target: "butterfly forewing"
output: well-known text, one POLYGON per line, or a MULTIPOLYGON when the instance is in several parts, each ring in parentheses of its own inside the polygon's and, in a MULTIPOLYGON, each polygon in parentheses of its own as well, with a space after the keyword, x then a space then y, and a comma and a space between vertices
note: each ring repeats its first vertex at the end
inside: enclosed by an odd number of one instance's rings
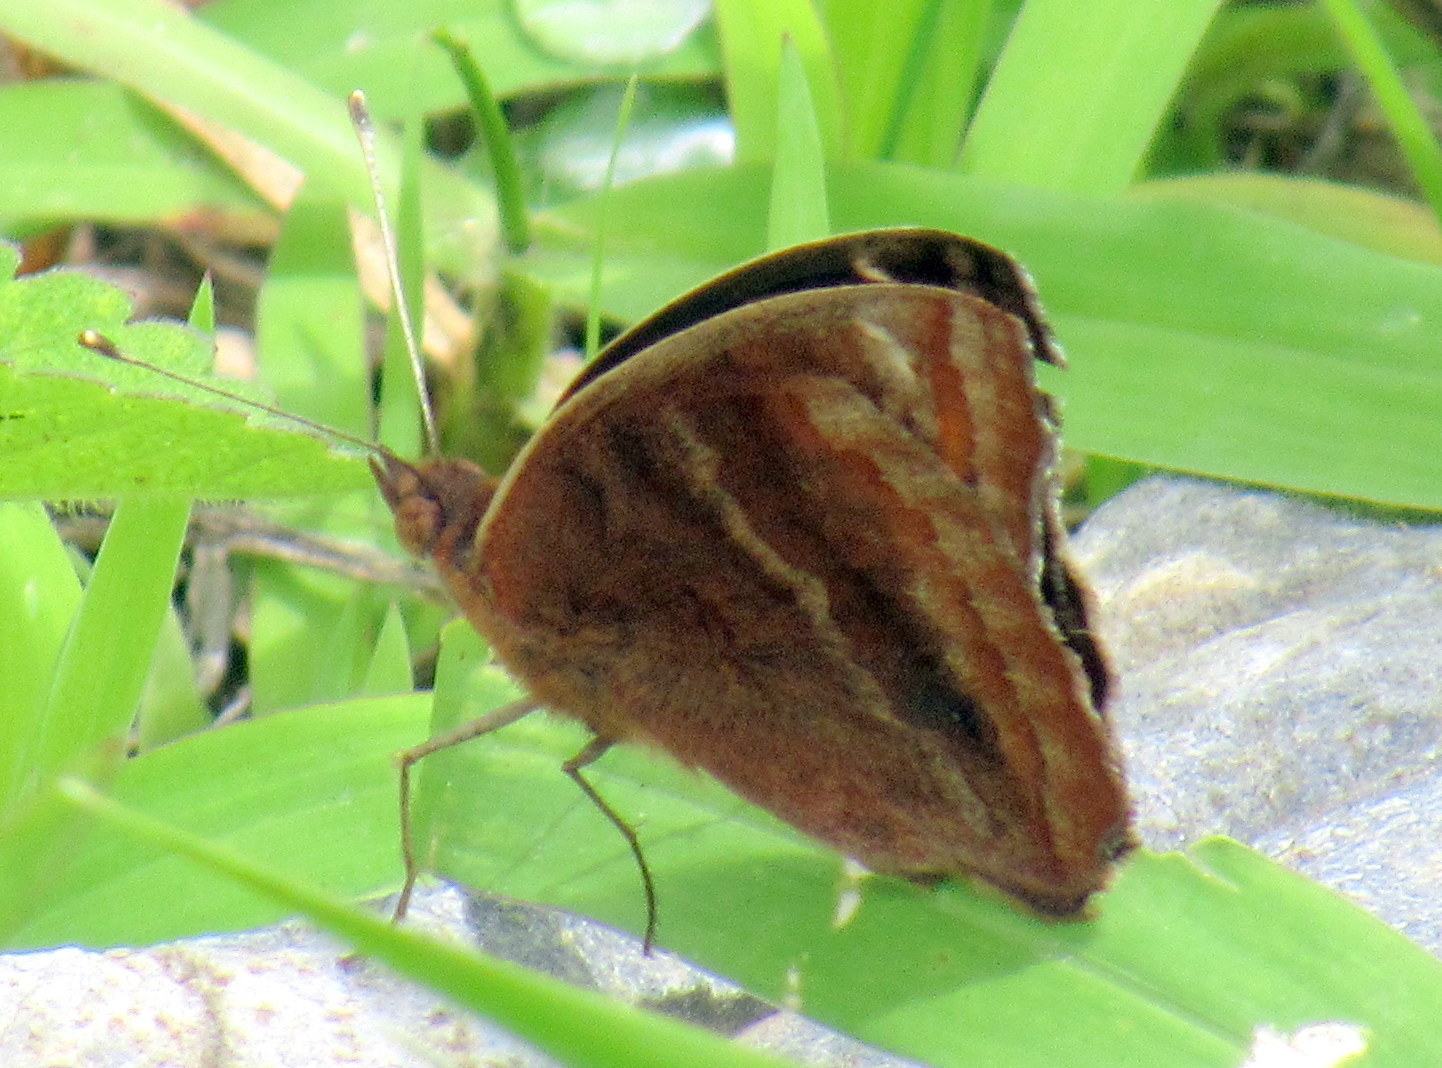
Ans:
MULTIPOLYGON (((1086 631, 1085 598, 1062 564, 1049 470, 1054 446, 1050 409, 1031 381, 1034 356, 1057 359, 1026 291, 988 280, 1002 307, 968 283, 948 288, 915 277, 961 277, 951 264, 1010 262, 963 239, 926 233, 911 263, 905 236, 887 235, 847 247, 846 283, 808 289, 794 283, 792 266, 761 263, 760 297, 709 315, 688 298, 664 313, 680 332, 637 328, 644 342, 586 375, 509 472, 484 518, 435 557, 467 615, 539 700, 581 719, 604 738, 644 740, 715 777, 792 824, 878 870, 918 876, 977 875, 1046 913, 1071 914, 1099 887, 1126 840, 1127 810, 1110 736, 1091 699, 1104 691, 1105 665, 1086 631)), ((746 291, 745 268, 723 280, 727 291, 746 291)))

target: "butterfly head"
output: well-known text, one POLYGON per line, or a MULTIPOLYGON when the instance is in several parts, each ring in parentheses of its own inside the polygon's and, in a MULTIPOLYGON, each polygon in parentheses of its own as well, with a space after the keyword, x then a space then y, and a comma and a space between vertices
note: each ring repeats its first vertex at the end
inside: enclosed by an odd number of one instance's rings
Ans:
POLYGON ((369 461, 381 493, 395 515, 397 536, 403 545, 418 556, 455 557, 468 549, 498 485, 497 480, 467 460, 439 458, 412 465, 387 451, 369 461))

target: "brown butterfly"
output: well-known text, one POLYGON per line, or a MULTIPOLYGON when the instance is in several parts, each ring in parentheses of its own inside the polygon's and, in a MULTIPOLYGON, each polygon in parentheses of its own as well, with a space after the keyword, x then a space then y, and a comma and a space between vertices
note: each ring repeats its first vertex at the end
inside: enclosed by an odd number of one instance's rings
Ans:
POLYGON ((915 878, 974 876, 1046 916, 1075 916, 1133 843, 1118 754, 1102 711, 1109 688, 1107 665, 1087 622, 1087 596, 1065 558, 1055 485, 1056 417, 1034 382, 1033 359, 1061 364, 1025 273, 1006 255, 969 239, 928 229, 854 234, 785 250, 738 268, 683 297, 613 342, 566 392, 549 421, 499 481, 464 460, 436 459, 413 465, 387 455, 372 464, 404 544, 432 561, 467 617, 535 701, 501 713, 472 734, 507 723, 539 704, 584 722, 596 738, 566 769, 594 796, 578 771, 616 741, 642 741, 712 775, 742 796, 872 870, 915 878))

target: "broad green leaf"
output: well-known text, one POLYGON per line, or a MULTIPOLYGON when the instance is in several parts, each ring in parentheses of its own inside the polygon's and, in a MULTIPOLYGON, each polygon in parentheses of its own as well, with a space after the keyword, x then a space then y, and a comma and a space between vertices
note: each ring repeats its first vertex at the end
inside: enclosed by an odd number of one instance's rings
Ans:
POLYGON ((72 779, 65 794, 77 807, 136 840, 183 857, 275 901, 298 910, 351 941, 357 948, 498 1022, 543 1051, 579 1068, 668 1068, 676 1064, 705 1064, 723 1068, 786 1068, 781 1060, 728 1042, 725 1038, 670 1018, 616 1004, 597 992, 577 989, 551 977, 533 973, 511 963, 474 954, 437 940, 393 925, 372 914, 348 907, 323 891, 252 862, 242 854, 118 804, 72 779))
MULTIPOLYGON (((642 751, 622 748, 588 770, 603 796, 637 826, 659 884, 662 944, 769 997, 797 996, 809 1016, 927 1064, 1240 1065, 1258 1026, 1289 1030, 1327 1020, 1361 1027, 1378 1065, 1418 1065, 1437 1053, 1432 1010, 1442 994, 1442 965, 1342 899, 1230 842, 1204 844, 1191 857, 1140 855, 1129 861, 1090 923, 1056 924, 1029 918, 990 896, 957 886, 928 890, 883 877, 864 881, 856 910, 839 921, 840 860, 718 787, 642 751)), ((162 748, 127 764, 114 788, 118 799, 341 897, 395 884, 395 778, 389 755, 420 736, 425 704, 404 698, 350 702, 226 728, 162 748)), ((585 742, 579 730, 533 717, 436 759, 445 811, 434 826, 446 870, 492 892, 559 905, 638 931, 644 913, 635 866, 624 843, 559 769, 585 742)), ((15 946, 143 941, 260 923, 282 910, 177 859, 96 829, 15 946)))
MULTIPOLYGON (((394 888, 399 883, 398 795, 393 754, 421 740, 429 714, 429 701, 419 695, 359 700, 289 712, 198 734, 157 748, 124 763, 111 786, 115 798, 147 814, 229 846, 270 867, 293 873, 342 897, 369 896, 394 888)), ((55 884, 28 923, 6 941, 11 950, 74 943, 94 947, 149 943, 276 922, 286 911, 218 875, 201 873, 182 860, 118 835, 96 831, 82 841, 64 878, 55 884)))
POLYGON ((1251 172, 1247 173, 1214 173, 1140 183, 1129 190, 1129 198, 1213 203, 1251 210, 1263 215, 1286 220, 1352 244, 1400 258, 1442 265, 1442 232, 1433 213, 1416 202, 1344 184, 1318 179, 1251 172))
MULTIPOLYGON (((275 430, 276 420, 144 369, 115 363, 77 345, 75 338, 83 330, 97 330, 129 355, 192 377, 205 378, 210 359, 204 339, 179 324, 124 325, 130 311, 128 297, 96 279, 63 270, 10 281, 7 272, 0 281, 0 426, 0 499, 104 499, 125 496, 279 497, 299 493, 332 493, 369 485, 369 475, 358 458, 341 456, 315 437, 290 428, 275 430)), ((245 383, 210 382, 231 392, 246 392, 245 383)))

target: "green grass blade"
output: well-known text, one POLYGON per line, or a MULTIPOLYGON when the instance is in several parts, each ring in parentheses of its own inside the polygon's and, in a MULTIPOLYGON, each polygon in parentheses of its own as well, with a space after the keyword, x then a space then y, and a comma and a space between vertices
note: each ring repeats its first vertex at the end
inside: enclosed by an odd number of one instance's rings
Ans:
MULTIPOLYGON (((1129 862, 1092 923, 1056 925, 1024 916, 991 897, 954 886, 931 891, 881 877, 862 884, 860 908, 845 925, 836 923, 838 859, 718 787, 642 751, 622 747, 592 769, 599 791, 637 824, 659 882, 662 943, 764 995, 798 994, 806 1012, 832 1026, 929 1064, 1019 1066, 1168 1064, 1203 1067, 1240 1064, 1257 1025, 1289 1029, 1322 1020, 1347 1020, 1368 1029, 1380 1065, 1424 1065, 1436 1048, 1433 1006, 1442 995, 1442 966, 1333 894, 1235 845, 1212 843, 1191 857, 1140 855, 1129 862)), ((115 793, 136 809, 343 895, 395 878, 395 781, 389 754, 421 736, 427 701, 410 697, 313 709, 209 732, 133 760, 116 780, 115 793)), ((506 895, 547 902, 637 930, 644 914, 633 861, 626 848, 558 767, 581 747, 584 733, 538 716, 479 742, 437 755, 427 774, 446 802, 434 830, 450 839, 442 858, 456 860, 458 837, 471 855, 466 882, 506 895)), ((44 899, 46 912, 20 933, 19 945, 132 943, 267 922, 287 906, 258 908, 255 892, 98 826, 78 850, 73 870, 44 899)))
POLYGON ((1438 218, 1442 220, 1442 153, 1435 134, 1410 93, 1363 10, 1354 0, 1324 0, 1324 5, 1334 21, 1338 32, 1371 85, 1416 180, 1438 218))
MULTIPOLYGON (((341 98, 358 86, 364 87, 376 114, 391 121, 417 105, 427 114, 457 111, 465 106, 464 94, 448 64, 437 62, 423 65, 418 84, 408 64, 416 43, 443 25, 456 36, 482 45, 487 78, 501 98, 534 93, 549 95, 586 83, 617 77, 616 57, 587 58, 579 50, 548 45, 513 0, 433 0, 425 4, 338 3, 334 0, 288 0, 283 17, 277 17, 275 0, 214 0, 197 10, 197 17, 341 98)), ((646 75, 693 80, 715 77, 719 66, 715 35, 705 26, 666 54, 642 60, 646 75)), ((564 19, 565 7, 552 10, 564 19)))
POLYGON ((75 610, 80 605, 81 591, 74 564, 41 504, 0 503, 0 709, 6 710, 0 717, 0 817, 8 818, 41 781, 33 754, 39 750, 44 729, 42 716, 56 663, 75 610))
POLYGON ((134 734, 137 748, 142 751, 208 727, 212 719, 196 684, 196 669, 191 648, 174 607, 166 611, 145 687, 134 734))
POLYGON ((825 237, 831 233, 825 179, 825 161, 818 122, 805 70, 795 48, 789 40, 783 42, 779 87, 777 148, 768 217, 768 248, 777 249, 825 237))
MULTIPOLYGON (((1112 890, 1098 900, 1095 922, 1058 925, 1027 916, 991 895, 956 885, 929 891, 893 879, 872 878, 861 885, 859 907, 844 924, 837 919, 840 860, 714 784, 642 752, 622 746, 589 770, 598 791, 638 829, 659 893, 659 943, 767 998, 798 991, 803 1011, 831 1027, 930 1065, 1125 1066, 1141 1063, 1207 1066, 1240 1065, 1257 1026, 1293 1028, 1324 1020, 1349 1020, 1368 1030, 1399 1066, 1435 1047, 1429 1000, 1442 996, 1442 965, 1338 896, 1234 844, 1205 846, 1193 856, 1141 854, 1129 860, 1112 890)), ((585 731, 529 716, 491 736, 436 756, 446 767, 427 788, 445 790, 431 825, 439 867, 454 879, 508 896, 546 902, 637 933, 644 922, 643 900, 629 849, 560 771, 560 763, 582 748, 585 731)))
POLYGON ((293 201, 271 253, 256 305, 256 343, 261 376, 273 392, 275 406, 328 427, 367 440, 371 434, 370 387, 364 356, 363 302, 353 256, 344 203, 308 182, 293 201))
POLYGON ((115 511, 80 606, 60 654, 45 713, 46 728, 27 762, 41 778, 49 778, 66 768, 75 756, 111 740, 117 760, 122 749, 118 742, 127 731, 136 712, 170 596, 190 509, 189 500, 137 499, 120 502, 115 511))
POLYGON ((1044 188, 1084 193, 1113 193, 1128 186, 1219 0, 1175 0, 1162 4, 1139 4, 1126 0, 1097 0, 1083 5, 1067 0, 1030 0, 1022 10, 977 110, 962 151, 961 168, 968 174, 1044 188))
MULTIPOLYGON (((342 100, 179 8, 159 0, 49 0, 45 3, 12 4, 0 9, 0 30, 66 63, 103 74, 157 101, 180 106, 261 142, 343 197, 351 206, 369 211, 369 185, 342 100)), ((494 205, 480 189, 445 167, 428 167, 429 201, 438 238, 448 235, 456 220, 464 219, 471 248, 486 246, 487 223, 494 227, 494 205)), ((396 148, 382 137, 379 163, 386 182, 392 182, 399 162, 396 148)))
POLYGON ((386 611, 365 676, 358 689, 358 696, 375 696, 408 693, 415 688, 409 639, 406 631, 404 619, 397 605, 391 604, 386 611))
POLYGON ((155 0, 52 0, 48 3, 19 5, 8 10, 3 19, 7 31, 49 53, 85 68, 98 71, 156 98, 183 104, 215 121, 258 137, 289 159, 345 191, 353 203, 364 203, 366 186, 340 102, 192 17, 187 11, 155 0))
POLYGON ((132 225, 162 222, 183 225, 196 205, 205 205, 206 221, 222 232, 256 239, 274 229, 270 210, 235 175, 216 166, 214 155, 185 134, 162 112, 115 83, 64 78, 0 85, 0 128, 6 133, 6 148, 0 161, 3 231, 15 239, 76 219, 132 225))
POLYGON ((141 499, 122 502, 114 513, 100 553, 59 648, 50 653, 43 619, 33 619, 20 654, 32 656, 49 688, 43 696, 33 692, 40 677, 26 673, 29 703, 8 707, 5 715, 24 727, 12 738, 15 748, 3 754, 10 777, 5 818, 0 821, 0 866, 6 869, 7 894, 0 908, 0 932, 9 933, 20 921, 44 905, 51 887, 74 858, 79 817, 56 806, 50 788, 58 773, 78 771, 107 782, 124 759, 125 737, 136 715, 165 615, 189 512, 189 501, 141 499))
POLYGON ((716 5, 716 17, 721 34, 729 112, 736 132, 737 159, 753 162, 773 160, 777 146, 779 88, 782 39, 790 38, 806 70, 819 127, 828 158, 834 158, 840 150, 842 123, 839 88, 827 38, 810 0, 720 0, 716 5))
POLYGON ((599 296, 602 288, 606 257, 605 251, 608 228, 606 221, 606 205, 614 187, 616 164, 634 108, 638 79, 634 75, 628 79, 618 108, 616 124, 600 192, 600 214, 591 251, 591 271, 585 330, 585 358, 588 362, 595 358, 600 349, 601 315, 599 296))
POLYGON ((206 337, 213 337, 216 329, 215 310, 215 292, 212 276, 207 272, 202 278, 196 290, 187 319, 188 324, 206 337))
POLYGON ((983 41, 992 6, 989 0, 896 0, 885 4, 858 4, 848 0, 830 0, 822 5, 845 100, 847 147, 850 158, 881 159, 944 167, 953 165, 979 74, 983 41))
POLYGON ((79 809, 135 837, 209 867, 308 916, 373 957, 486 1016, 562 1062, 588 1068, 674 1068, 678 1065, 712 1065, 718 1068, 783 1068, 786 1062, 732 1045, 718 1036, 678 1022, 611 1002, 607 998, 498 960, 469 953, 344 904, 293 879, 265 869, 234 852, 118 804, 76 779, 66 782, 63 793, 79 809))
POLYGON ((509 252, 514 255, 522 254, 529 248, 531 241, 529 214, 525 201, 523 181, 513 139, 500 106, 481 67, 475 61, 470 46, 442 29, 432 37, 447 53, 466 91, 494 172, 502 234, 509 252))

